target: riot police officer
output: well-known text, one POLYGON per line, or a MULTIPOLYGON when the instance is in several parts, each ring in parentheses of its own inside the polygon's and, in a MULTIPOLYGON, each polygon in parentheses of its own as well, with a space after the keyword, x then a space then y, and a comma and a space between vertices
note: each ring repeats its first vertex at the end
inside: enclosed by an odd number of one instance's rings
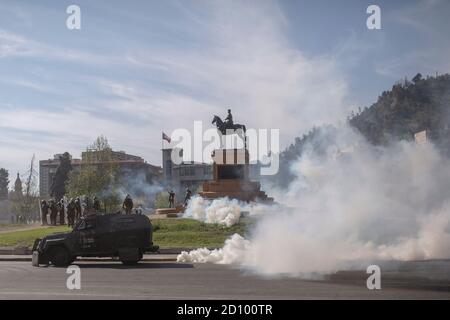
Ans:
POLYGON ((122 208, 124 209, 126 214, 131 214, 132 210, 134 205, 131 197, 128 193, 123 202, 122 208))

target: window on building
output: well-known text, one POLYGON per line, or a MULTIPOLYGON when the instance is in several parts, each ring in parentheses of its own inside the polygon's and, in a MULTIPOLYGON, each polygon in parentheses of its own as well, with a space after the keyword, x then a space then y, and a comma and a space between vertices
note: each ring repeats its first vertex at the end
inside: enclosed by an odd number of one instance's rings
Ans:
POLYGON ((171 160, 166 160, 165 166, 166 172, 165 171, 166 175, 166 176, 171 177, 172 169, 172 164, 171 160))
POLYGON ((203 169, 203 174, 206 176, 210 175, 212 171, 212 167, 210 166, 204 166, 203 169))

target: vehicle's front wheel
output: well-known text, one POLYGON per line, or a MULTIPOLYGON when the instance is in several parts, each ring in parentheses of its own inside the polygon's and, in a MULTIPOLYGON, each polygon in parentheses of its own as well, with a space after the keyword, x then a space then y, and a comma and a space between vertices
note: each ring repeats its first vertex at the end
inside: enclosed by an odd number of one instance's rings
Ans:
POLYGON ((55 247, 50 249, 49 256, 49 261, 54 265, 58 267, 63 267, 69 265, 70 263, 71 258, 69 254, 68 250, 63 247, 55 247))

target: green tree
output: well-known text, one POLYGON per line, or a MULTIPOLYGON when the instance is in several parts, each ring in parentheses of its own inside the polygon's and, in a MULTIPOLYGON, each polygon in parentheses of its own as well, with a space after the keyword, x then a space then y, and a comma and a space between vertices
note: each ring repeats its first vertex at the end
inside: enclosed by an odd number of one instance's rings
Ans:
POLYGON ((23 197, 23 194, 22 181, 21 181, 19 173, 17 173, 16 182, 15 180, 14 187, 13 198, 15 199, 19 199, 23 197))
POLYGON ((66 185, 67 194, 71 197, 85 195, 92 199, 94 195, 101 198, 108 209, 112 211, 117 209, 120 202, 116 179, 118 168, 117 163, 114 158, 114 154, 108 142, 107 138, 103 136, 99 136, 82 154, 82 158, 80 170, 74 170, 69 173, 66 185))
POLYGON ((52 182, 51 189, 51 196, 54 196, 58 202, 66 193, 65 186, 66 181, 67 183, 69 173, 72 169, 70 154, 66 152, 61 156, 59 157, 60 163, 56 171, 52 182))
POLYGON ((11 212, 16 216, 16 222, 26 223, 28 221, 35 221, 39 219, 40 215, 39 205, 38 188, 35 172, 33 168, 34 166, 34 156, 33 156, 28 174, 28 177, 23 184, 18 172, 16 180, 14 184, 14 191, 10 195, 11 212))
POLYGON ((422 75, 423 74, 419 73, 411 80, 415 83, 416 83, 420 81, 421 79, 422 81, 422 75))
POLYGON ((3 168, 0 168, 0 200, 6 200, 8 197, 8 192, 9 178, 9 174, 7 170, 3 168))

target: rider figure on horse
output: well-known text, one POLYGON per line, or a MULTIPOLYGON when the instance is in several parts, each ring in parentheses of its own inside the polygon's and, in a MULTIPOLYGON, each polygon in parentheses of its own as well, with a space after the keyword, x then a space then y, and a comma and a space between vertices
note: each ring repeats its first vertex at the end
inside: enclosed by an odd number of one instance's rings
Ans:
POLYGON ((226 128, 230 128, 232 127, 234 123, 233 122, 233 117, 231 113, 231 109, 228 109, 228 114, 226 118, 225 117, 224 122, 226 126, 226 128))
POLYGON ((221 136, 229 134, 237 134, 244 142, 244 148, 246 148, 246 126, 241 124, 234 123, 232 114, 231 113, 231 109, 228 109, 228 113, 227 117, 223 120, 218 116, 216 115, 215 114, 211 124, 215 124, 219 133, 221 136))

